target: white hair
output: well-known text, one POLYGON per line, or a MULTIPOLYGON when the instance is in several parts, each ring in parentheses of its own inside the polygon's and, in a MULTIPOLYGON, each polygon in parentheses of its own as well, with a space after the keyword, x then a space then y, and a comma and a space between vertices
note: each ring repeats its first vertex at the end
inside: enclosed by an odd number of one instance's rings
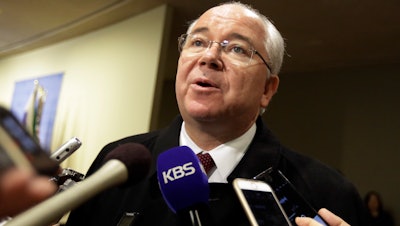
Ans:
MULTIPOLYGON (((264 45, 269 57, 269 60, 267 60, 272 69, 271 73, 275 75, 279 74, 283 62, 283 58, 285 51, 285 43, 283 38, 280 33, 271 21, 267 17, 251 6, 243 3, 232 1, 234 2, 230 2, 219 4, 222 5, 233 5, 242 7, 256 14, 260 18, 263 23, 265 32, 266 32, 266 36, 264 41, 264 45)), ((190 33, 193 27, 196 23, 198 19, 191 22, 186 33, 190 33)))

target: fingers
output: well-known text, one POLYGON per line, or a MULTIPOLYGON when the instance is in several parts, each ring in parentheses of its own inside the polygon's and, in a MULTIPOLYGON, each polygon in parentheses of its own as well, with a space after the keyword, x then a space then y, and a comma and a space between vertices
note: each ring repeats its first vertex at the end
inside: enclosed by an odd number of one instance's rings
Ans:
POLYGON ((56 192, 57 188, 55 184, 49 180, 49 178, 36 175, 32 172, 19 169, 11 169, 1 175, 0 180, 0 218, 4 216, 12 216, 43 200, 56 192))
POLYGON ((321 224, 314 220, 308 217, 296 217, 295 221, 298 226, 321 226, 321 224))
POLYGON ((27 188, 27 194, 31 194, 30 195, 35 203, 42 200, 46 198, 55 193, 57 189, 56 185, 52 182, 50 182, 48 177, 40 177, 42 176, 31 179, 31 180, 27 188))
MULTIPOLYGON (((342 219, 325 208, 321 208, 318 212, 319 215, 331 226, 351 226, 347 223, 342 219)), ((299 226, 321 226, 321 224, 314 220, 310 218, 306 217, 297 217, 295 220, 296 224, 299 226)))
POLYGON ((318 212, 319 215, 331 226, 351 226, 347 223, 342 219, 325 208, 321 208, 318 212))

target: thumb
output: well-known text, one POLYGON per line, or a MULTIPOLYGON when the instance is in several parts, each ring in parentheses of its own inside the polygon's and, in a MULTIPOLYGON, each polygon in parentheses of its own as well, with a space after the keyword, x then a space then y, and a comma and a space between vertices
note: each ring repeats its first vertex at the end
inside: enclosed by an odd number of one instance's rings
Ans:
POLYGON ((296 217, 295 221, 298 226, 320 226, 322 225, 312 219, 308 217, 296 217))

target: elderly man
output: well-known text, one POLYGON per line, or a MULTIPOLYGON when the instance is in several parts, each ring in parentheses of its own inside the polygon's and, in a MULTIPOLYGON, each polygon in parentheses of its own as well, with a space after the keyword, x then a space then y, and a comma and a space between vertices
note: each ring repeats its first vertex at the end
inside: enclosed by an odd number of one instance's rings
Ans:
MULTIPOLYGON (((176 77, 176 96, 181 114, 165 129, 144 134, 126 137, 105 146, 89 170, 88 175, 93 174, 101 165, 103 157, 109 152, 122 143, 134 142, 143 144, 150 150, 154 160, 152 167, 160 153, 170 148, 183 145, 188 146, 197 154, 209 153, 216 165, 208 173, 210 190, 209 219, 213 225, 248 225, 248 221, 234 192, 231 183, 234 178, 252 178, 271 166, 279 169, 286 175, 313 206, 318 209, 325 207, 352 225, 365 225, 363 204, 355 187, 339 173, 322 163, 285 148, 269 131, 260 116, 268 105, 279 86, 279 73, 284 53, 284 41, 280 34, 267 18, 249 6, 235 2, 230 2, 209 9, 191 24, 187 32, 179 38, 180 55, 176 77)), ((149 177, 138 184, 123 188, 110 189, 72 212, 66 225, 117 225, 126 213, 134 213, 137 217, 132 225, 179 225, 180 221, 178 216, 171 212, 162 197, 154 168, 152 168, 149 177)), ((302 219, 298 223, 309 224, 308 219, 302 219)))

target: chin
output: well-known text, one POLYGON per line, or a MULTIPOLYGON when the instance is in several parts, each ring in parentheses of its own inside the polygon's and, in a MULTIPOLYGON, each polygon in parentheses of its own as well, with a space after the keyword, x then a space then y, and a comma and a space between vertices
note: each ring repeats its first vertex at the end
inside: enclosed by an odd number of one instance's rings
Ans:
POLYGON ((215 114, 211 114, 209 110, 205 111, 206 110, 190 110, 186 112, 186 117, 188 117, 196 121, 200 121, 205 122, 214 120, 216 117, 216 115, 215 114))

